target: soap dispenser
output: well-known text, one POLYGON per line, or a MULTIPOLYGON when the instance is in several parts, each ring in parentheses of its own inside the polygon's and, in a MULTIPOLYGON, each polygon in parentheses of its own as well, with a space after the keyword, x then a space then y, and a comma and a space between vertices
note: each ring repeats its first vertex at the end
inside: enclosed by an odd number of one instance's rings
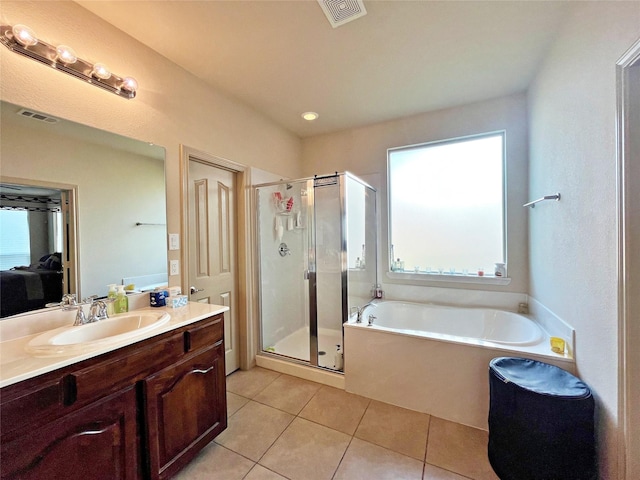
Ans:
POLYGON ((117 293, 114 308, 116 314, 120 313, 124 313, 128 312, 128 299, 126 293, 124 289, 124 285, 117 285, 117 293))
POLYGON ((116 284, 110 284, 106 286, 108 287, 108 291, 106 303, 107 307, 107 314, 112 316, 115 312, 115 302, 117 295, 116 284))

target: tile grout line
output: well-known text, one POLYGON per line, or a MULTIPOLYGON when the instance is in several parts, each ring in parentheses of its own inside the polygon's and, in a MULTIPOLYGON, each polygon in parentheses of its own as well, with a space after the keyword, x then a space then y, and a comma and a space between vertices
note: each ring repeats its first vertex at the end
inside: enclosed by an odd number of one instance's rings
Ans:
POLYGON ((349 442, 342 455, 339 462, 337 464, 333 473, 331 477, 331 480, 335 479, 335 477, 343 461, 345 456, 351 445, 355 437, 351 435, 349 442))
POLYGON ((355 437, 355 433, 356 433, 368 409, 371 404, 371 398, 369 401, 353 432, 350 436, 351 437, 348 444, 343 453, 339 461, 331 478, 333 480, 335 477, 343 461, 345 456, 351 445, 355 437))
POLYGON ((424 480, 424 479, 426 472, 426 467, 427 463, 426 461, 428 449, 429 441, 429 437, 431 433, 431 425, 432 417, 430 414, 429 417, 427 427, 427 437, 425 443, 425 451, 423 464, 422 475, 422 479, 424 480))

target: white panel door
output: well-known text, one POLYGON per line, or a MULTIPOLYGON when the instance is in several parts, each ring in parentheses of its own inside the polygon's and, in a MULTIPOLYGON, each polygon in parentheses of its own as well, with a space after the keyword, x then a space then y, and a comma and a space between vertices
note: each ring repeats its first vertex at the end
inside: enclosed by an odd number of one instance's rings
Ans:
POLYGON ((227 375, 239 368, 239 344, 237 299, 236 212, 235 173, 200 161, 190 156, 188 178, 189 218, 188 226, 189 230, 189 294, 192 301, 228 306, 230 310, 226 312, 224 321, 225 361, 227 375))

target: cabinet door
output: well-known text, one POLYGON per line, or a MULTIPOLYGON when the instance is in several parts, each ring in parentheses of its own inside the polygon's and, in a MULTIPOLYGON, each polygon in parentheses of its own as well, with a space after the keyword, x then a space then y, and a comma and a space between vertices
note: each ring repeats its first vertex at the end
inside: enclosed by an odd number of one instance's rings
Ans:
POLYGON ((149 473, 152 479, 167 478, 173 475, 190 461, 207 444, 225 428, 227 423, 224 358, 223 344, 221 343, 186 358, 146 379, 144 383, 146 419, 146 432, 149 473))
POLYGON ((130 388, 75 411, 6 443, 1 445, 1 479, 37 480, 48 479, 83 480, 113 480, 118 479, 135 480, 137 473, 138 455, 136 433, 136 398, 134 389, 130 388))

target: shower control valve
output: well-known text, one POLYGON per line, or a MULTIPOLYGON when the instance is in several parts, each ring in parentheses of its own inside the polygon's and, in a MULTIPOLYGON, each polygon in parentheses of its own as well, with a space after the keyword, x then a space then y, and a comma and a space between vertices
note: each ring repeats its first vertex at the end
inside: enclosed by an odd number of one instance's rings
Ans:
POLYGON ((279 246, 278 250, 281 257, 282 256, 283 257, 287 255, 291 255, 291 252, 289 248, 286 243, 281 243, 279 246))

